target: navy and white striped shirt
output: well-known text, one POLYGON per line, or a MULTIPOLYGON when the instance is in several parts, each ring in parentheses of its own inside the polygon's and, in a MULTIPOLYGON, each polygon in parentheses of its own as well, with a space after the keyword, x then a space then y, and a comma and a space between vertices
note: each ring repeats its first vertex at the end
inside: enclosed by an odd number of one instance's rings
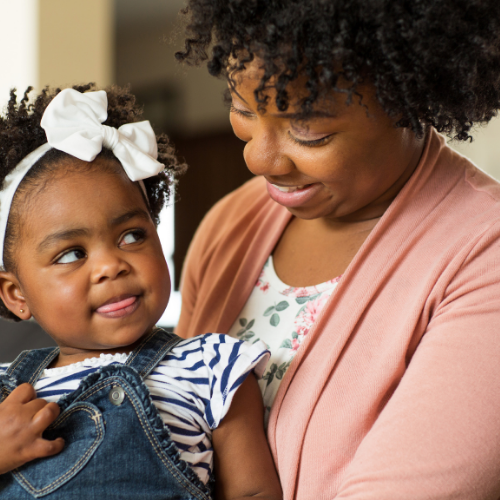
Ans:
MULTIPOLYGON (((236 340, 228 336, 219 334, 206 334, 182 341, 172 349, 145 380, 153 401, 163 420, 170 430, 172 439, 178 447, 182 459, 189 463, 205 484, 208 480, 213 466, 213 452, 211 442, 212 429, 217 428, 229 409, 235 392, 252 370, 259 379, 262 375, 269 357, 269 352, 263 342, 252 344, 236 340)), ((82 379, 105 365, 125 362, 129 354, 101 354, 101 358, 93 358, 67 366, 45 370, 35 386, 37 396, 51 402, 57 402, 61 396, 75 390, 82 379)), ((0 364, 0 373, 5 372, 9 364, 0 364)))

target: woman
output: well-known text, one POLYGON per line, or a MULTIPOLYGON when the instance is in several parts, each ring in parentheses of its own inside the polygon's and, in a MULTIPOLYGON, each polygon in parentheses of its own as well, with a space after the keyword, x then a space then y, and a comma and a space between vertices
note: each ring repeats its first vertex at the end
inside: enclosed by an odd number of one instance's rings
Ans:
POLYGON ((207 58, 210 73, 227 78, 231 102, 231 124, 236 135, 246 142, 244 154, 248 167, 257 177, 218 203, 205 218, 193 241, 185 265, 182 284, 183 308, 177 331, 184 338, 213 330, 252 340, 260 338, 269 344, 273 356, 261 386, 266 406, 270 408, 268 435, 286 499, 500 499, 500 185, 447 146, 439 131, 465 141, 473 124, 487 123, 500 107, 500 10, 496 1, 425 0, 421 1, 275 0, 189 0, 186 12, 188 19, 186 48, 177 58, 196 64, 207 58))

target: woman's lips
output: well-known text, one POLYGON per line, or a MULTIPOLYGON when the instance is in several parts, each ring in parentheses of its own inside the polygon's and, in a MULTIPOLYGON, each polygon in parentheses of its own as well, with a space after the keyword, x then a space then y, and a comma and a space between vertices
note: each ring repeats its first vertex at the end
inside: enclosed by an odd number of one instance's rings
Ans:
POLYGON ((134 312, 137 308, 139 304, 139 296, 128 296, 130 297, 113 299, 105 304, 97 308, 96 311, 97 313, 106 317, 113 318, 120 318, 128 315, 134 312))
POLYGON ((302 186, 278 186, 267 182, 267 189, 270 196, 273 200, 283 206, 291 208, 300 206, 304 204, 314 197, 321 188, 321 184, 319 183, 310 184, 302 186))

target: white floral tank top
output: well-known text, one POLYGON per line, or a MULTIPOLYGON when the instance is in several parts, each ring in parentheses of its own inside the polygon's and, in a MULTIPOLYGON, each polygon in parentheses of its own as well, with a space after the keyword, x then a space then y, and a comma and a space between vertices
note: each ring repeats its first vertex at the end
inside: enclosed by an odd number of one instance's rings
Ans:
POLYGON ((340 277, 315 286, 301 287, 292 287, 283 283, 275 272, 271 255, 266 262, 248 300, 228 333, 235 338, 252 342, 263 341, 271 352, 271 356, 264 373, 259 383, 263 396, 265 411, 265 423, 267 428, 269 413, 282 379, 294 356, 320 312, 338 284, 340 277))

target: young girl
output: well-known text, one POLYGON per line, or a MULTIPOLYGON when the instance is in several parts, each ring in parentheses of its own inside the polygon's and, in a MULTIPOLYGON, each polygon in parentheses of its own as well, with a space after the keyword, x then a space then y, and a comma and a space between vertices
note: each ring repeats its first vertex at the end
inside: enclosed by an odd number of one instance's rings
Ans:
POLYGON ((154 327, 167 305, 170 287, 168 271, 155 227, 175 174, 182 170, 165 135, 156 139, 148 122, 136 122, 139 115, 132 96, 123 90, 89 92, 89 85, 55 92, 43 91, 32 105, 27 105, 29 88, 18 106, 13 91, 5 117, 0 118, 0 265, 0 314, 16 321, 34 317, 59 347, 25 352, 0 372, 1 401, 0 408, 0 498, 21 499, 37 497, 73 499, 91 498, 210 499, 214 471, 217 498, 280 498, 280 489, 263 430, 262 403, 254 375, 261 376, 269 354, 261 342, 251 345, 210 333, 188 341, 154 327))

